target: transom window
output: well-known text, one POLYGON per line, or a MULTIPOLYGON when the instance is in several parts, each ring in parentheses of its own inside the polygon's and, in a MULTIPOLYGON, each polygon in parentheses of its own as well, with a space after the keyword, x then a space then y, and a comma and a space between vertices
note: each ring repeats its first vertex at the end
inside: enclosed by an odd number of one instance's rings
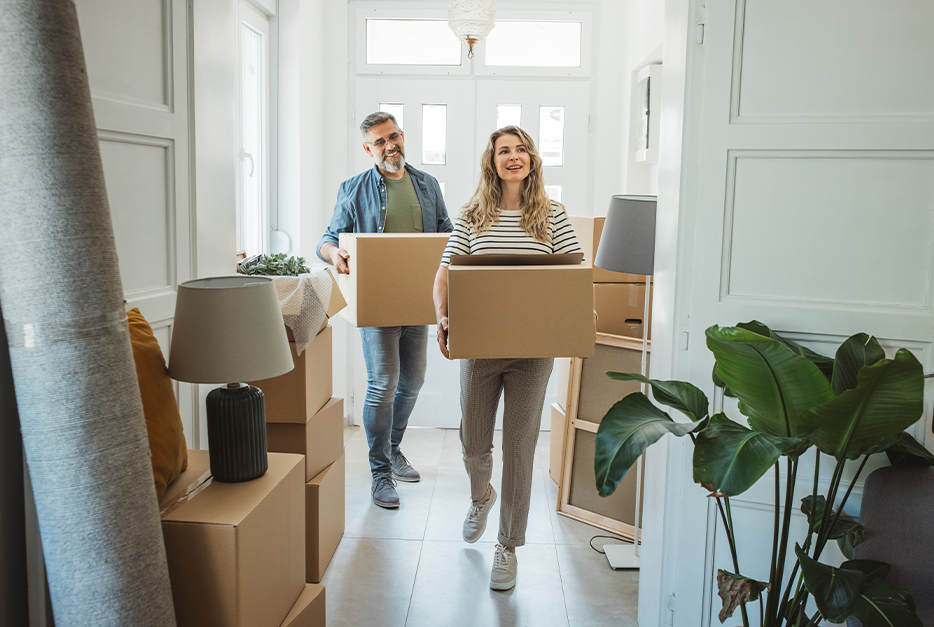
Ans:
POLYGON ((366 65, 424 65, 459 66, 461 62, 461 43, 449 28, 446 21, 436 20, 393 19, 366 19, 366 65))

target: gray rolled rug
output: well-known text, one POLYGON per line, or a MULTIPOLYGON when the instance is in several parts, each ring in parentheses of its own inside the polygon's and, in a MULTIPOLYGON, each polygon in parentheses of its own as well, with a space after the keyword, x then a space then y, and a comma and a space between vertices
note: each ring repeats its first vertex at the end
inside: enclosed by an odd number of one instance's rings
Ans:
POLYGON ((4 0, 0 16, 0 185, 0 295, 28 469, 33 487, 56 627, 105 625, 170 627, 176 625, 150 461, 146 429, 122 301, 123 295, 86 70, 74 3, 69 0, 4 0))

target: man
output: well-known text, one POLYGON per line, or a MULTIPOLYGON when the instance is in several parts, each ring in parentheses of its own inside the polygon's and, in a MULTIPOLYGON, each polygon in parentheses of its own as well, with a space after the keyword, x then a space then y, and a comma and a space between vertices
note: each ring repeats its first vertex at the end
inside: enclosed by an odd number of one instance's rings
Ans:
MULTIPOLYGON (((450 232, 452 228, 438 182, 435 178, 405 163, 404 134, 391 114, 379 112, 366 117, 359 128, 364 137, 363 150, 374 159, 374 167, 343 182, 340 187, 332 220, 318 245, 317 254, 324 261, 334 266, 338 273, 347 273, 352 260, 347 251, 339 247, 339 232, 381 233, 450 232)), ((396 508, 400 505, 395 481, 418 482, 421 476, 408 462, 400 449, 406 426, 424 381, 427 358, 427 326, 422 326, 360 328, 368 379, 363 419, 369 447, 369 459, 373 476, 372 495, 375 504, 385 508, 396 508)))

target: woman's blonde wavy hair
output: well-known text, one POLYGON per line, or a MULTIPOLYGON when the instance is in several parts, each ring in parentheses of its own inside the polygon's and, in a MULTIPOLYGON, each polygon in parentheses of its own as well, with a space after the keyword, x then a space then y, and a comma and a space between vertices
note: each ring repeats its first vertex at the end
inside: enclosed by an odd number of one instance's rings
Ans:
POLYGON ((530 136, 517 126, 507 126, 492 132, 481 160, 481 172, 478 187, 469 201, 461 208, 461 218, 481 234, 499 221, 499 209, 502 202, 501 180, 496 171, 494 161, 495 143, 501 137, 508 134, 518 137, 524 145, 530 157, 530 174, 526 177, 521 202, 520 227, 536 240, 547 243, 549 220, 552 210, 551 202, 545 191, 542 166, 542 161, 530 136))

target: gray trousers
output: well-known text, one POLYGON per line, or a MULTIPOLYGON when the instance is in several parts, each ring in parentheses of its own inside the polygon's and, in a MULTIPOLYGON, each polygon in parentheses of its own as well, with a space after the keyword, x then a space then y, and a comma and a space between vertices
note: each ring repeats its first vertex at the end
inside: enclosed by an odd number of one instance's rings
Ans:
POLYGON ((533 461, 539 434, 547 384, 553 368, 553 358, 534 359, 469 359, 461 361, 461 406, 462 416, 460 431, 464 463, 471 482, 471 499, 476 505, 486 497, 491 478, 493 438, 497 410, 501 393, 504 399, 503 444, 503 475, 500 493, 500 523, 498 539, 501 544, 515 548, 524 544, 531 492, 533 461))

